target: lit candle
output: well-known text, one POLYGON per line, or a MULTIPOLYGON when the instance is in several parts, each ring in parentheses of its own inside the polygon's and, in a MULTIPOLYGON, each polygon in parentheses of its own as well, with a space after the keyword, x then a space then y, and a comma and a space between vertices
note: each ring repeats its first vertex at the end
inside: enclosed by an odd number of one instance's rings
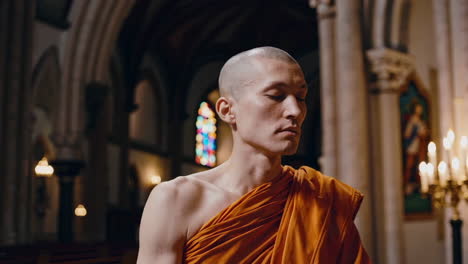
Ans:
POLYGON ((447 183, 447 163, 445 161, 441 161, 438 166, 438 172, 440 184, 443 187, 445 187, 447 183))
POLYGON ((428 187, 427 170, 427 165, 424 161, 419 164, 419 172, 421 184, 421 190, 423 193, 427 193, 428 191, 428 187))
POLYGON ((427 173, 428 183, 429 185, 434 184, 435 169, 433 164, 432 163, 428 163, 426 167, 427 169, 427 173))
POLYGON ((463 174, 463 179, 465 180, 467 179, 468 169, 468 154, 467 156, 468 148, 468 137, 466 136, 462 136, 460 141, 461 151, 461 170, 463 174))
POLYGON ((451 141, 446 137, 443 138, 443 143, 444 149, 448 151, 449 150, 451 149, 451 141))
POLYGON ((459 183, 463 180, 460 174, 460 162, 458 158, 453 158, 451 164, 451 169, 452 179, 455 181, 459 183))
POLYGON ((436 152, 437 148, 435 143, 431 141, 428 145, 428 151, 429 163, 433 164, 437 164, 436 152))
MULTIPOLYGON (((450 163, 452 159, 451 151, 452 147, 452 143, 450 139, 447 137, 446 136, 443 140, 443 145, 446 152, 447 157, 446 158, 448 165, 446 166, 450 165, 450 163)), ((450 171, 446 172, 449 173, 449 172, 450 171)))
POLYGON ((451 144, 453 144, 453 143, 455 140, 455 134, 453 130, 451 129, 450 128, 447 134, 447 137, 451 144))
MULTIPOLYGON (((450 146, 449 151, 452 151, 452 149, 455 139, 455 134, 453 130, 451 129, 450 128, 447 134, 447 138, 449 142, 450 146)), ((450 158, 449 161, 451 160, 450 158)), ((452 154, 451 152, 450 154, 452 154)))

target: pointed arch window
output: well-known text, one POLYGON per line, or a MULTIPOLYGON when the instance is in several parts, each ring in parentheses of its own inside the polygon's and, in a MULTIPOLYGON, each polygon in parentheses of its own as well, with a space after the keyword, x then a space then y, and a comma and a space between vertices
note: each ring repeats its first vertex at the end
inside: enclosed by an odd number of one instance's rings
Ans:
POLYGON ((199 164, 210 167, 214 167, 216 164, 216 136, 217 138, 216 129, 217 131, 215 114, 210 105, 206 102, 202 102, 199 107, 198 112, 196 123, 196 134, 195 161, 199 164))

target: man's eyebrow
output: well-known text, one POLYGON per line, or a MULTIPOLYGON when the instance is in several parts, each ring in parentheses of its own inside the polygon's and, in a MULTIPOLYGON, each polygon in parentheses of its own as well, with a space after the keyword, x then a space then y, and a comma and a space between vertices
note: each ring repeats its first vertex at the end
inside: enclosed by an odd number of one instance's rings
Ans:
MULTIPOLYGON (((270 83, 264 88, 264 91, 267 91, 275 89, 283 89, 289 86, 285 82, 279 81, 275 81, 270 83)), ((307 83, 304 82, 303 84, 298 87, 300 88, 298 89, 307 91, 308 89, 307 83)))
POLYGON ((272 82, 266 85, 263 90, 266 91, 272 90, 275 89, 282 89, 286 87, 287 85, 286 83, 279 81, 276 81, 272 82))

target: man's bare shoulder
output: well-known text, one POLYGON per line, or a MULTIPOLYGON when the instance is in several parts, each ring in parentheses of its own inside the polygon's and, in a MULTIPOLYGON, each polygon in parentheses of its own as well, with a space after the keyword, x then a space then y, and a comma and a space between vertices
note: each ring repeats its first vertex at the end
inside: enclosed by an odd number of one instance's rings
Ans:
POLYGON ((182 256, 183 247, 186 237, 188 222, 188 217, 182 217, 187 213, 183 211, 185 200, 186 202, 184 191, 188 186, 184 178, 177 178, 170 181, 164 182, 153 188, 144 208, 140 228, 140 246, 139 250, 138 263, 151 263, 155 258, 165 263, 180 263, 182 256))
POLYGON ((215 189, 215 186, 209 181, 213 176, 213 172, 209 170, 184 176, 179 176, 173 179, 160 184, 153 189, 148 200, 150 202, 160 204, 167 208, 171 208, 171 211, 178 211, 181 213, 187 213, 192 210, 183 210, 185 209, 193 207, 196 202, 200 201, 201 196, 207 191, 215 189))
MULTIPOLYGON (((210 183, 210 179, 212 178, 215 173, 213 169, 211 170, 203 171, 183 176, 179 176, 171 180, 163 182, 154 188, 156 190, 160 189, 162 192, 175 191, 177 190, 178 192, 183 191, 199 191, 200 188, 209 187, 210 183)), ((184 193, 186 192, 181 192, 184 193)))

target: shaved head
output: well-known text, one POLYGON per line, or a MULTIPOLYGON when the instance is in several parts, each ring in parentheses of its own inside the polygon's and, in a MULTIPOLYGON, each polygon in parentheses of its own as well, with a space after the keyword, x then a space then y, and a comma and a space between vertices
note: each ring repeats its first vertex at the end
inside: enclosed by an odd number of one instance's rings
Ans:
POLYGON ((238 99, 242 93, 242 89, 241 88, 246 87, 255 83, 256 70, 259 65, 259 59, 263 58, 282 61, 283 62, 291 64, 298 64, 296 60, 288 53, 280 49, 273 47, 260 47, 242 52, 230 58, 224 65, 221 70, 218 82, 221 97, 222 96, 231 96, 235 99, 238 99))

